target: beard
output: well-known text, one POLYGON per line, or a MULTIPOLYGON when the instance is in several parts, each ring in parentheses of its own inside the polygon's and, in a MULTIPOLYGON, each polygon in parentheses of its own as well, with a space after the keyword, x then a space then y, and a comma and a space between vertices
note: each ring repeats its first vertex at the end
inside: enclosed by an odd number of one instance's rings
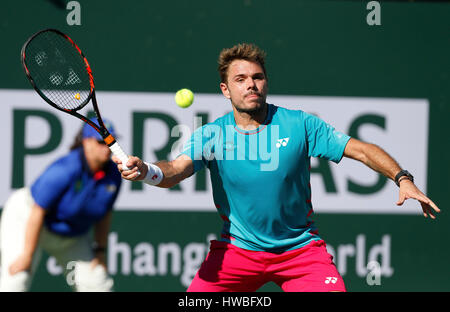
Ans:
MULTIPOLYGON (((241 107, 238 105, 234 105, 234 106, 239 113, 246 113, 250 115, 256 115, 263 111, 266 103, 266 101, 265 97, 262 97, 261 94, 258 93, 259 97, 260 96, 257 101, 259 105, 256 106, 251 108, 247 108, 241 107)), ((252 93, 255 94, 257 93, 252 93)))
POLYGON ((237 106, 235 106, 236 110, 241 113, 246 113, 252 115, 260 113, 264 108, 264 104, 260 104, 259 106, 251 108, 241 108, 237 106))

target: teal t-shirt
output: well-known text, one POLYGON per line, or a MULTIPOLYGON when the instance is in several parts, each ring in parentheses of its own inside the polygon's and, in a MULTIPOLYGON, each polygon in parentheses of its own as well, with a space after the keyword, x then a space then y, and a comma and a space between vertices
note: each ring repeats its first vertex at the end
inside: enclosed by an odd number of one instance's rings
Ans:
POLYGON ((299 110, 291 110, 269 104, 266 121, 253 131, 241 130, 236 124, 232 112, 197 129, 183 147, 182 153, 190 157, 193 161, 195 173, 205 166, 210 169, 214 203, 224 222, 220 240, 229 242, 241 248, 258 251, 281 252, 302 247, 312 241, 321 239, 312 219, 313 208, 311 201, 310 170, 310 157, 322 157, 337 163, 341 160, 346 145, 350 137, 336 130, 318 117, 299 110))

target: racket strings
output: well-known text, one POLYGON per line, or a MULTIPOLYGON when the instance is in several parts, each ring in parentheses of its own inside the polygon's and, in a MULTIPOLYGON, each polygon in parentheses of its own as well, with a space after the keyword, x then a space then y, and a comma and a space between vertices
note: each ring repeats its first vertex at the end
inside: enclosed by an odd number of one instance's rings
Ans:
POLYGON ((26 47, 25 52, 25 62, 29 73, 32 78, 37 89, 49 100, 54 104, 63 109, 76 110, 80 109, 88 102, 91 90, 90 78, 83 58, 76 48, 64 37, 57 33, 50 31, 46 31, 39 34, 30 41, 26 47))

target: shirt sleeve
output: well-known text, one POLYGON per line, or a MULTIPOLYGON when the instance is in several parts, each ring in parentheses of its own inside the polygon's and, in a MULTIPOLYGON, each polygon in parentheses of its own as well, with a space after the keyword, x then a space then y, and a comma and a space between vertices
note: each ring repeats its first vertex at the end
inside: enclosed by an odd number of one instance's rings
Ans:
POLYGON ((56 205, 59 200, 71 184, 72 178, 70 171, 63 163, 59 162, 55 162, 48 167, 38 178, 31 186, 31 193, 35 203, 44 209, 48 209, 56 205))
POLYGON ((219 126, 210 124, 207 124, 197 129, 196 129, 190 138, 183 146, 181 154, 187 155, 193 161, 194 169, 194 173, 200 170, 205 166, 208 166, 208 162, 214 157, 215 142, 221 130, 219 126))
POLYGON ((318 117, 303 112, 303 115, 308 144, 308 156, 313 157, 321 157, 334 162, 339 163, 343 156, 346 144, 350 138, 350 136, 338 131, 333 127, 318 117))

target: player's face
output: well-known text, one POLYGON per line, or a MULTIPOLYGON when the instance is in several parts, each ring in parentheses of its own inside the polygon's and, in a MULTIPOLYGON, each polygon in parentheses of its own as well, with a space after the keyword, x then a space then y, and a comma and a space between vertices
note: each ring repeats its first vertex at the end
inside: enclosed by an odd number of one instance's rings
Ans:
POLYGON ((264 106, 266 102, 267 90, 267 81, 262 67, 257 63, 244 60, 234 60, 230 65, 228 69, 228 74, 227 83, 221 83, 220 86, 224 96, 231 100, 232 104, 237 111, 249 113, 260 111, 264 106))
POLYGON ((108 146, 101 141, 97 141, 96 138, 84 138, 83 141, 83 146, 85 153, 86 157, 90 162, 96 166, 102 167, 111 157, 111 152, 108 146))

